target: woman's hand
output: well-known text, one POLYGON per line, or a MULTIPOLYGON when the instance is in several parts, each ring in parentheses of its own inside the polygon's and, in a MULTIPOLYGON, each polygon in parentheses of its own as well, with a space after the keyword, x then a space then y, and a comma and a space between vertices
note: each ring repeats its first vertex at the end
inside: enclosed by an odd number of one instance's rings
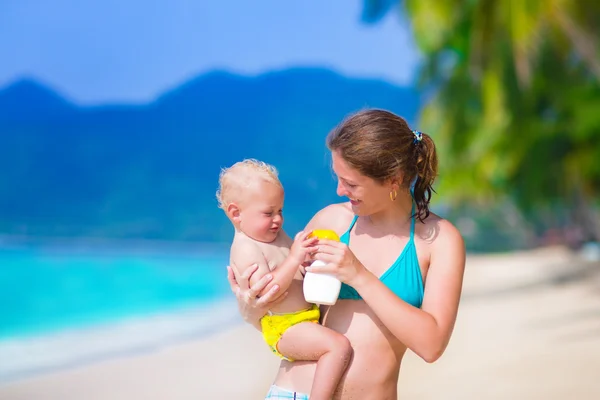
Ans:
POLYGON ((326 264, 318 267, 314 265, 306 268, 306 272, 327 273, 335 275, 341 281, 351 286, 367 272, 368 272, 356 257, 346 244, 336 241, 321 239, 318 243, 318 247, 317 252, 311 257, 315 260, 320 260, 326 264))
POLYGON ((284 299, 287 293, 279 294, 279 286, 275 285, 263 296, 259 298, 258 295, 268 284, 272 279, 272 274, 266 274, 251 287, 249 284, 251 276, 258 269, 258 265, 250 266, 239 278, 238 282, 231 267, 227 265, 229 283, 232 290, 236 296, 240 314, 246 322, 248 322, 260 329, 259 321, 267 312, 270 308, 279 303, 284 299))

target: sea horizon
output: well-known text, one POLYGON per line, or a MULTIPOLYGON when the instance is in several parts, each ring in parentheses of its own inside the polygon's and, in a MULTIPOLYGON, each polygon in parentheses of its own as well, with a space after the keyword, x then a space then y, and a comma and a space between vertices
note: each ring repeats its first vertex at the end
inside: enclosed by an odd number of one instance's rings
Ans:
POLYGON ((226 278, 228 248, 223 244, 170 242, 139 240, 74 239, 56 238, 46 241, 41 238, 0 237, 0 344, 0 383, 47 371, 127 353, 145 351, 169 343, 201 337, 206 334, 223 329, 241 320, 226 278))

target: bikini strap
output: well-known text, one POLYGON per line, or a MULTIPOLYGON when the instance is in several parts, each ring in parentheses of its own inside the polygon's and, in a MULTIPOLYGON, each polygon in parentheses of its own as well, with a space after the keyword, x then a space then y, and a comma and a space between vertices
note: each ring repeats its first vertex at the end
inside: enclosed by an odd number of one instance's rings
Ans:
POLYGON ((351 223, 346 231, 342 234, 340 238, 341 242, 346 244, 349 245, 350 241, 350 233, 356 223, 358 216, 356 215, 355 214, 351 222, 351 223))
POLYGON ((358 217, 358 215, 354 215, 353 219, 347 231, 348 235, 350 233, 357 221, 358 217))
POLYGON ((411 221, 410 236, 410 240, 413 240, 414 237, 415 225, 416 216, 414 215, 415 213, 415 203, 413 200, 412 204, 411 213, 411 221))

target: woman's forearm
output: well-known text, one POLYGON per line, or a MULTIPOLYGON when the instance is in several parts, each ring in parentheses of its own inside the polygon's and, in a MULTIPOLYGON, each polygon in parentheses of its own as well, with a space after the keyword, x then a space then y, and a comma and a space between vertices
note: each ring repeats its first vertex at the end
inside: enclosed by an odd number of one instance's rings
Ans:
POLYGON ((353 286, 381 321, 398 340, 427 362, 434 362, 440 357, 446 346, 448 341, 432 315, 405 302, 396 295, 372 273, 365 270, 360 278, 353 282, 353 286))

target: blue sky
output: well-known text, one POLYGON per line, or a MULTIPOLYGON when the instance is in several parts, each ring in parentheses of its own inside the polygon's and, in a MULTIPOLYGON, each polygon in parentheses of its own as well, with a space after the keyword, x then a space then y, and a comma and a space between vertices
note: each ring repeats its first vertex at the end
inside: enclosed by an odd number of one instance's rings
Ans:
POLYGON ((33 77, 57 89, 73 101, 85 104, 116 102, 144 102, 198 74, 216 69, 222 69, 247 75, 294 66, 324 66, 348 76, 381 78, 397 84, 409 84, 412 80, 419 59, 406 25, 397 15, 391 15, 379 24, 371 26, 360 23, 361 0, 211 0, 159 0, 153 1, 131 0, 0 0, 0 87, 22 77, 33 77))

